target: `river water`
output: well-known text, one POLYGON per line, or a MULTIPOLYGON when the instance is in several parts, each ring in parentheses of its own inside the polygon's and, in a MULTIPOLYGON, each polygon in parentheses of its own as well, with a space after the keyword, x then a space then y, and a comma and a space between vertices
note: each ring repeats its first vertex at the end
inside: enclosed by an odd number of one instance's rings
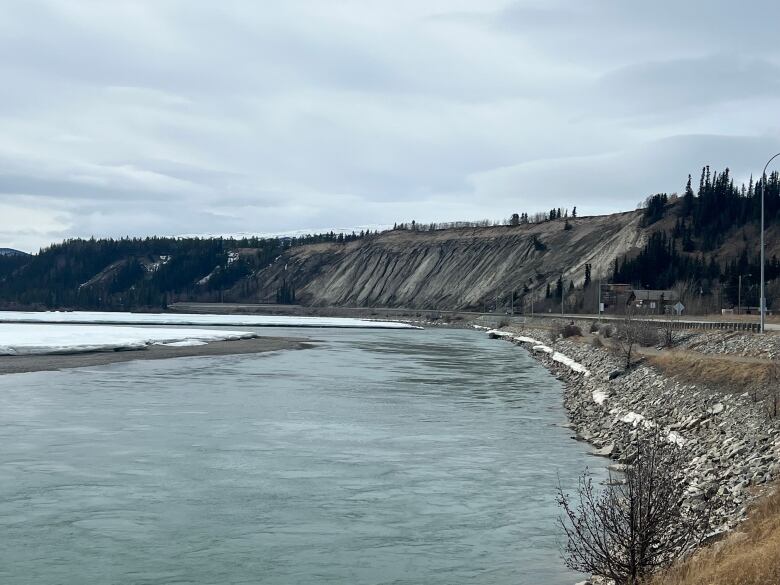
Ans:
POLYGON ((519 348, 470 331, 284 330, 283 335, 311 336, 321 341, 315 349, 267 354, 132 362, 99 367, 1 376, 0 385, 0 583, 21 584, 423 584, 569 585, 580 578, 564 568, 559 553, 554 494, 558 479, 569 488, 586 466, 603 467, 566 431, 560 384, 519 348))

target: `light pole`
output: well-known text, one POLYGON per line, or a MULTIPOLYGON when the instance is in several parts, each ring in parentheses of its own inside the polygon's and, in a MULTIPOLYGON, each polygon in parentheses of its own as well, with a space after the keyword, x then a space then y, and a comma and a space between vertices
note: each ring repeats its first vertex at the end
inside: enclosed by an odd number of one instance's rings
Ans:
POLYGON ((760 245, 761 245, 760 258, 760 331, 765 333, 765 314, 766 310, 765 287, 765 246, 764 223, 765 192, 766 184, 766 170, 771 162, 780 155, 778 152, 768 160, 763 170, 762 175, 761 210, 761 232, 760 245))

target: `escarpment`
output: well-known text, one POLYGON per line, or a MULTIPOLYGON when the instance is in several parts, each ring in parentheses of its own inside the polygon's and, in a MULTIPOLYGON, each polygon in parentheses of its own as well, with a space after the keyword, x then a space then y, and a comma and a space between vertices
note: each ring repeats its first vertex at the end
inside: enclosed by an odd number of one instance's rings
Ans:
POLYGON ((253 275, 255 291, 260 299, 271 299, 283 282, 295 287, 297 301, 307 305, 370 306, 450 309, 480 308, 501 298, 504 305, 512 293, 537 291, 561 277, 576 284, 583 281, 585 264, 591 264, 593 274, 609 274, 615 257, 629 252, 642 245, 645 235, 639 226, 640 212, 617 214, 522 225, 425 231, 394 230, 345 244, 335 242, 298 247, 288 250, 267 267, 253 275))

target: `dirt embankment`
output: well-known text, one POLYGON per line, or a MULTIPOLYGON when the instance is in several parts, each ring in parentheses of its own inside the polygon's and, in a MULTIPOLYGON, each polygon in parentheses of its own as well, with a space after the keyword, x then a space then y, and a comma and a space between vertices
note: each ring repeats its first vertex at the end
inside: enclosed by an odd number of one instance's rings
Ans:
POLYGON ((499 296, 501 305, 507 303, 512 291, 535 290, 544 292, 547 283, 554 285, 560 276, 579 284, 584 280, 586 263, 592 264, 593 275, 609 273, 614 259, 644 244, 645 232, 639 225, 641 211, 603 216, 569 219, 570 229, 564 229, 564 220, 525 225, 424 231, 394 230, 346 244, 328 243, 297 247, 286 252, 253 277, 252 288, 260 299, 273 299, 283 282, 294 285, 297 300, 305 305, 326 306, 371 306, 452 309, 468 307, 479 308, 486 304, 494 304, 499 296))

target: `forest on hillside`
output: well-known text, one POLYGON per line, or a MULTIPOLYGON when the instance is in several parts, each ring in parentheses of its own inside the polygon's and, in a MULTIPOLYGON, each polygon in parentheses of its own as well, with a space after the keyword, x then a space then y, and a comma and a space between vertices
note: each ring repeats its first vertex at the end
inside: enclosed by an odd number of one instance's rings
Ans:
MULTIPOLYGON (((760 219, 762 189, 765 197, 765 219, 767 226, 780 223, 780 178, 777 173, 737 186, 728 168, 719 173, 704 166, 695 193, 690 175, 682 197, 656 194, 645 201, 642 224, 653 229, 645 246, 638 254, 615 259, 610 281, 648 289, 670 289, 676 287, 712 310, 736 305, 740 295, 740 276, 743 284, 741 291, 743 305, 757 306, 760 275, 760 255, 757 226, 760 219)), ((768 254, 765 272, 766 281, 772 284, 770 293, 778 293, 776 283, 780 273, 780 262, 775 254, 768 254)), ((768 294, 769 300, 776 295, 768 294)))
MULTIPOLYGON (((324 242, 345 243, 369 236, 369 232, 346 234, 331 233, 285 238, 171 238, 73 239, 42 249, 38 254, 21 256, 0 256, 0 307, 70 308, 115 310, 141 308, 162 308, 177 300, 221 300, 222 292, 239 284, 242 296, 248 298, 254 293, 252 280, 246 277, 269 264, 291 247, 324 242)), ((272 302, 288 303, 296 300, 293 284, 283 283, 272 302)))

